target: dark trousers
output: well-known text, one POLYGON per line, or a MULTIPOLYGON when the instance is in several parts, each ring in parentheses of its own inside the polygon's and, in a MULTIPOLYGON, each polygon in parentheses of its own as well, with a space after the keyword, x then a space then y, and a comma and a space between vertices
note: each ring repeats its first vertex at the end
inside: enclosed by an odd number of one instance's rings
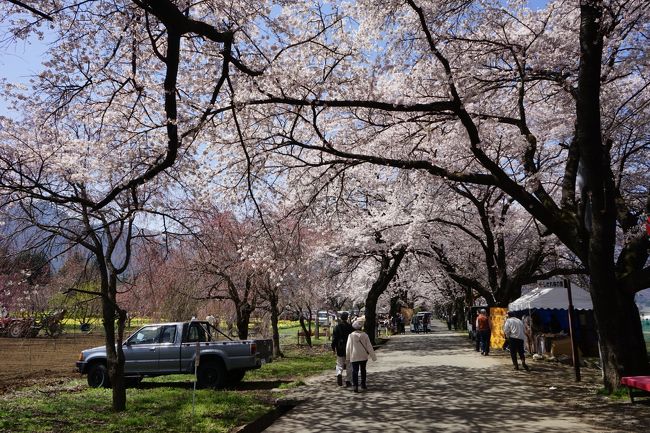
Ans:
POLYGON ((478 332, 478 336, 480 343, 480 348, 481 352, 487 354, 489 353, 490 345, 490 334, 491 334, 490 330, 479 330, 478 332))
POLYGON ((353 372, 352 380, 355 388, 359 386, 359 370, 361 373, 361 383, 362 387, 366 386, 366 370, 367 360, 361 361, 352 362, 353 372))
POLYGON ((509 337, 509 348, 511 356, 512 361, 514 366, 518 366, 517 357, 518 353, 523 365, 525 363, 524 344, 524 340, 515 338, 509 337))

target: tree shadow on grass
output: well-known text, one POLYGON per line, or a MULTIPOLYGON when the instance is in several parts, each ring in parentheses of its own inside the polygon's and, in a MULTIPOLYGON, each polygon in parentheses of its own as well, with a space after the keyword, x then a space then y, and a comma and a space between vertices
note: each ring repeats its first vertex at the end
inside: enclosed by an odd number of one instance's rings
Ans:
POLYGON ((269 381, 244 381, 231 388, 231 389, 243 391, 262 390, 269 390, 278 388, 282 385, 292 383, 292 381, 288 380, 273 380, 269 381))
MULTIPOLYGON (((293 382, 289 380, 270 380, 268 381, 243 381, 235 385, 227 386, 223 390, 249 391, 260 390, 269 390, 279 388, 281 385, 293 382)), ((136 389, 154 389, 163 388, 186 389, 191 389, 195 386, 193 381, 162 381, 148 382, 146 380, 135 386, 129 387, 136 389)))
POLYGON ((131 388, 138 389, 153 389, 164 388, 187 389, 192 389, 194 385, 192 381, 163 381, 147 382, 146 379, 144 381, 134 386, 129 387, 131 388))

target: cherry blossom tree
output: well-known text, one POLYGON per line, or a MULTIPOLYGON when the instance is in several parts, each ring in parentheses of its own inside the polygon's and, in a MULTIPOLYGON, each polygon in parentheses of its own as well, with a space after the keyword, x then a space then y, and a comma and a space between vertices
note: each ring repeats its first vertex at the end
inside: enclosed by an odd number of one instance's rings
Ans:
POLYGON ((197 287, 197 281, 193 272, 194 267, 192 251, 184 251, 188 247, 188 243, 170 236, 158 236, 140 247, 133 259, 133 265, 131 270, 133 287, 121 293, 119 299, 122 304, 130 307, 128 311, 162 321, 183 321, 188 320, 192 317, 205 317, 206 303, 201 297, 200 287, 197 287))
POLYGON ((430 241, 429 250, 424 250, 422 254, 432 253, 439 265, 455 283, 476 293, 473 297, 482 297, 487 305, 505 307, 512 301, 520 296, 522 285, 559 275, 565 275, 586 272, 574 263, 574 258, 570 251, 563 251, 556 238, 536 224, 535 219, 531 217, 501 191, 494 187, 475 187, 461 184, 451 186, 449 200, 436 202, 437 207, 432 209, 428 220, 431 224, 430 232, 422 234, 430 241))
POLYGON ((291 10, 303 20, 320 18, 331 24, 316 41, 282 53, 274 64, 290 76, 279 82, 270 74, 256 81, 260 97, 245 101, 249 116, 265 119, 271 115, 259 105, 276 102, 275 140, 258 135, 258 143, 267 143, 291 164, 340 167, 363 164, 376 164, 408 170, 419 170, 451 181, 499 187, 541 225, 555 235, 588 269, 603 356, 606 387, 611 390, 619 385, 621 375, 648 372, 647 355, 633 294, 649 286, 648 239, 641 226, 648 211, 648 80, 643 67, 648 47, 648 10, 637 0, 549 1, 544 9, 532 10, 523 2, 420 1, 388 2, 369 0, 340 4, 330 2, 327 15, 320 8, 291 10))
POLYGON ((250 220, 240 220, 231 212, 216 211, 203 211, 201 228, 192 244, 194 255, 191 260, 194 277, 201 289, 200 298, 233 302, 235 313, 235 321, 239 339, 248 339, 250 317, 258 307, 260 302, 259 287, 265 283, 265 269, 257 267, 255 263, 249 260, 246 248, 250 247, 249 238, 254 235, 255 227, 250 220))
MULTIPOLYGON (((116 165, 99 163, 104 157, 97 147, 98 142, 87 129, 84 134, 74 126, 70 127, 62 125, 52 129, 48 124, 33 129, 4 118, 0 132, 0 190, 3 218, 11 220, 17 233, 35 229, 42 234, 35 239, 53 251, 81 248, 91 254, 98 268, 100 285, 98 292, 91 288, 72 288, 71 290, 101 297, 103 322, 106 338, 108 375, 113 388, 113 406, 115 410, 123 410, 126 403, 124 380, 124 357, 122 346, 127 311, 119 303, 117 296, 120 279, 127 272, 135 240, 148 235, 134 223, 139 216, 142 226, 146 225, 145 212, 160 212, 160 208, 152 209, 149 204, 156 201, 164 189, 164 179, 144 185, 134 185, 125 192, 120 192, 104 206, 99 203, 123 182, 125 173, 130 173, 133 161, 128 153, 121 162, 113 160, 116 165)), ((25 120, 29 124, 36 124, 41 111, 34 110, 25 120)))
POLYGON ((319 291, 329 297, 347 298, 355 305, 363 305, 367 331, 374 341, 377 319, 377 309, 380 299, 395 282, 401 265, 416 242, 411 231, 414 192, 409 190, 413 183, 409 176, 386 170, 375 172, 371 176, 363 169, 350 168, 345 170, 345 175, 330 177, 327 172, 308 178, 309 188, 304 196, 297 198, 293 206, 307 213, 305 218, 323 226, 327 221, 325 243, 319 254, 327 267, 323 281, 325 286, 319 291))
POLYGON ((312 305, 318 305, 322 297, 318 281, 322 279, 323 267, 317 254, 323 237, 312 227, 305 227, 299 219, 284 215, 277 209, 271 211, 267 209, 263 219, 257 219, 258 229, 256 235, 248 240, 247 244, 242 249, 246 257, 261 273, 261 277, 258 281, 258 292, 262 301, 262 307, 269 312, 273 343, 274 357, 283 356, 280 345, 280 337, 278 323, 280 315, 283 311, 293 309, 298 315, 307 342, 311 347, 310 321, 305 324, 305 317, 311 318, 312 305))
MULTIPOLYGON (((220 122, 219 117, 231 100, 224 89, 233 90, 231 68, 243 74, 256 75, 255 71, 244 65, 239 56, 256 49, 253 42, 270 11, 263 2, 238 5, 201 4, 197 6, 171 1, 73 2, 13 2, 0 4, 1 12, 7 17, 9 37, 19 39, 42 35, 43 15, 25 15, 24 8, 41 12, 52 19, 48 30, 56 39, 43 68, 28 91, 7 82, 3 93, 20 119, 1 119, 0 184, 10 203, 18 203, 25 214, 25 222, 82 246, 94 254, 100 268, 109 375, 113 385, 113 409, 124 410, 126 401, 122 375, 124 362, 121 346, 126 311, 118 306, 116 295, 118 277, 126 271, 130 260, 130 244, 136 233, 134 222, 144 203, 155 196, 153 184, 171 180, 162 173, 199 148, 188 150, 206 124, 220 122), (35 203, 40 201, 56 206, 54 223, 37 218, 35 203), (124 246, 125 254, 117 258, 115 252, 118 245, 124 246), (241 44, 235 44, 235 34, 241 37, 241 44)), ((179 187, 193 175, 187 173, 186 177, 177 176, 175 184, 179 187)))
MULTIPOLYGON (((130 172, 91 202, 75 201, 99 210, 135 186, 144 184, 176 164, 195 158, 202 166, 177 181, 211 179, 212 192, 241 187, 254 197, 262 188, 302 190, 313 176, 344 178, 351 168, 378 165, 404 171, 417 171, 454 182, 498 187, 568 248, 588 271, 603 356, 606 388, 616 388, 622 375, 647 372, 647 356, 633 294, 649 285, 648 238, 641 226, 650 210, 648 195, 648 80, 646 72, 648 11, 643 0, 550 0, 542 9, 530 9, 525 0, 485 0, 328 1, 234 2, 135 1, 111 3, 96 0, 83 2, 23 2, 52 17, 58 39, 46 69, 34 83, 38 98, 7 85, 4 93, 25 107, 47 107, 42 118, 114 137, 109 148, 131 156, 112 155, 105 163, 116 173, 130 172), (308 171, 312 174, 295 185, 289 181, 308 171)), ((39 29, 18 5, 4 2, 1 9, 12 16, 11 34, 19 38, 39 29)), ((109 145, 105 144, 92 154, 103 155, 109 145)), ((366 177, 370 179, 376 170, 367 168, 366 177)))

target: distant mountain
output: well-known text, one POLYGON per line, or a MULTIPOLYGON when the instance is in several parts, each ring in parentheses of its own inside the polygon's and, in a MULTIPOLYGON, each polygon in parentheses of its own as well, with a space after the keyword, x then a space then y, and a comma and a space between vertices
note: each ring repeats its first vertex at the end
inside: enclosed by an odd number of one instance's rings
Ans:
MULTIPOLYGON (((79 251, 84 255, 90 254, 86 249, 78 245, 70 248, 70 242, 62 238, 54 238, 48 233, 29 223, 19 207, 0 207, 0 237, 4 242, 7 249, 13 254, 32 249, 45 254, 48 258, 53 272, 57 271, 64 264, 66 251, 79 251)), ((46 224, 56 225, 62 216, 57 214, 53 206, 41 202, 38 213, 41 220, 46 224)), ((121 262, 126 254, 123 236, 116 246, 113 256, 117 263, 121 262)), ((132 249, 135 254, 144 241, 140 238, 133 240, 132 249)), ((74 219, 68 218, 66 224, 72 224, 77 223, 74 219)), ((133 230, 138 231, 137 226, 133 230)), ((104 236, 100 231, 100 236, 104 236)))

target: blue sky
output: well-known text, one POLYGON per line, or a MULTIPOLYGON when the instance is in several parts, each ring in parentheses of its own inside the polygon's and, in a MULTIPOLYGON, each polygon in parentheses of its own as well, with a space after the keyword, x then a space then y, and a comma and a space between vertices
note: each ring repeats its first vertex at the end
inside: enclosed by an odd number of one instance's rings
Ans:
MULTIPOLYGON (((40 72, 45 55, 48 49, 49 40, 39 40, 35 37, 25 41, 20 41, 16 43, 5 43, 0 45, 0 79, 16 83, 28 83, 30 77, 40 72)), ((4 102, 0 99, 0 115, 9 115, 4 102)), ((0 24, 0 34, 6 35, 6 27, 0 24)))

